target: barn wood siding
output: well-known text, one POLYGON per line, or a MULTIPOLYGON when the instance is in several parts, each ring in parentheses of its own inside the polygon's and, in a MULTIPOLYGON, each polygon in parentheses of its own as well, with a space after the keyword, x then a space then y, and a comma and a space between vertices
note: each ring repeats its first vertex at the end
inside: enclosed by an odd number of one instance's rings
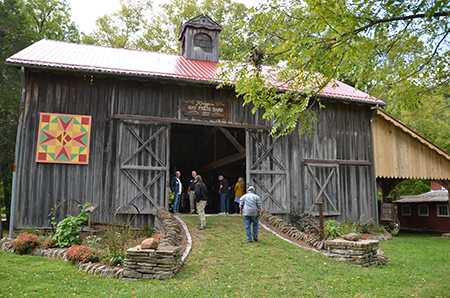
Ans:
MULTIPOLYGON (((39 227, 48 226, 48 214, 55 205, 65 199, 75 199, 81 202, 90 201, 100 205, 117 207, 125 201, 117 188, 121 173, 118 160, 120 120, 114 118, 119 115, 150 117, 197 122, 202 125, 206 122, 219 124, 224 126, 236 124, 244 126, 267 126, 271 123, 261 119, 262 111, 252 114, 250 106, 243 107, 241 99, 237 99, 233 89, 217 89, 213 86, 166 83, 158 83, 152 80, 138 80, 44 72, 27 71, 28 77, 21 148, 18 156, 17 215, 16 227, 32 226, 39 227), (88 115, 92 116, 90 159, 88 165, 44 164, 35 162, 39 119, 39 112, 88 115), (210 119, 184 116, 181 110, 182 101, 189 99, 227 101, 230 105, 230 119, 210 119)), ((283 206, 291 210, 300 204, 307 206, 314 203, 314 195, 307 196, 306 187, 316 187, 305 170, 305 160, 324 160, 328 162, 345 162, 337 165, 339 170, 329 187, 337 203, 341 218, 347 215, 357 218, 363 213, 374 218, 375 213, 371 163, 369 125, 371 114, 370 107, 334 102, 325 102, 326 109, 313 108, 319 121, 315 123, 316 134, 302 135, 296 132, 284 138, 283 144, 287 144, 287 152, 281 151, 277 155, 287 167, 286 182, 287 190, 275 192, 283 206), (365 162, 369 165, 353 165, 355 161, 365 162)), ((325 180, 328 169, 319 167, 318 177, 325 180)), ((279 216, 288 221, 287 210, 283 210, 279 216)), ((275 182, 275 176, 269 176, 268 186, 275 182)), ((268 197, 267 204, 276 209, 268 197)))
POLYGON ((110 83, 110 79, 102 79, 91 81, 90 76, 76 76, 65 74, 56 74, 45 72, 28 72, 27 92, 24 113, 24 118, 21 148, 18 157, 17 213, 16 220, 16 227, 22 227, 26 226, 39 227, 49 226, 48 215, 53 207, 58 203, 66 199, 74 199, 81 202, 89 201, 104 205, 114 205, 114 171, 115 166, 112 158, 115 154, 115 140, 111 134, 116 124, 109 118, 111 111, 111 88, 106 88, 110 83), (43 163, 36 163, 35 160, 40 112, 88 115, 92 115, 92 124, 89 165, 75 165, 43 163))
POLYGON ((447 180, 450 176, 450 161, 446 158, 444 154, 440 154, 409 134, 380 115, 376 115, 373 122, 374 142, 375 168, 376 176, 382 178, 404 178, 409 179, 413 178, 435 180, 447 180))
POLYGON ((325 202, 325 212, 339 219, 343 219, 347 216, 357 219, 363 214, 367 217, 376 217, 376 200, 374 192, 374 179, 372 171, 370 120, 373 113, 369 106, 324 101, 325 109, 319 109, 316 104, 313 109, 318 120, 313 125, 316 131, 312 134, 302 134, 298 132, 290 137, 290 153, 291 165, 296 164, 297 168, 291 166, 291 187, 292 207, 298 207, 300 203, 303 207, 318 213, 318 207, 313 205, 321 189, 311 175, 306 163, 310 164, 319 182, 322 186, 330 174, 332 168, 336 167, 336 172, 331 178, 325 189, 338 212, 335 214, 322 194, 321 201, 325 202))
POLYGON ((242 101, 236 98, 236 94, 232 89, 226 88, 216 89, 215 86, 196 86, 192 85, 162 84, 150 81, 143 82, 128 80, 117 80, 116 90, 118 95, 118 107, 116 113, 118 115, 129 115, 164 118, 193 121, 204 121, 220 123, 224 125, 231 124, 241 124, 270 126, 269 121, 261 119, 263 111, 259 110, 254 114, 252 114, 252 107, 247 105, 242 107, 242 101), (182 104, 183 100, 208 100, 226 102, 230 104, 230 119, 219 119, 200 117, 185 116, 182 112, 182 104))
POLYGON ((21 147, 18 158, 17 208, 16 227, 34 226, 39 227, 49 226, 48 215, 54 206, 65 199, 74 199, 81 202, 87 201, 110 207, 119 207, 126 199, 118 199, 119 193, 117 188, 121 173, 117 161, 118 140, 120 121, 113 118, 117 115, 148 116, 163 118, 210 122, 217 122, 224 125, 233 124, 268 125, 267 120, 260 120, 262 115, 260 111, 253 115, 249 106, 242 107, 242 103, 231 89, 217 89, 213 86, 201 86, 170 84, 162 84, 151 81, 123 80, 116 78, 27 70, 27 91, 24 112, 24 121, 21 147), (92 124, 89 165, 50 164, 36 163, 35 160, 40 112, 87 115, 92 115, 92 124), (181 107, 182 101, 188 99, 228 101, 230 105, 230 119, 216 119, 187 117, 182 114, 181 107))

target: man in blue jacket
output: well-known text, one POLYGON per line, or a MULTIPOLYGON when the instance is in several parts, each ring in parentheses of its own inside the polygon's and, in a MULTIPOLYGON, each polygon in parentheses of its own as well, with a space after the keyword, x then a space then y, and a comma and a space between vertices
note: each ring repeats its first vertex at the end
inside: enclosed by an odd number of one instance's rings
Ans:
POLYGON ((249 186, 247 194, 240 197, 240 213, 244 218, 244 222, 247 238, 247 242, 250 243, 252 242, 252 235, 251 226, 253 223, 253 240, 258 242, 258 232, 259 218, 261 215, 262 203, 260 197, 254 193, 255 191, 254 186, 249 186))
POLYGON ((179 171, 177 171, 170 184, 170 188, 174 196, 173 208, 173 212, 175 213, 179 213, 179 208, 181 199, 182 189, 182 184, 179 178, 180 178, 181 174, 179 171))

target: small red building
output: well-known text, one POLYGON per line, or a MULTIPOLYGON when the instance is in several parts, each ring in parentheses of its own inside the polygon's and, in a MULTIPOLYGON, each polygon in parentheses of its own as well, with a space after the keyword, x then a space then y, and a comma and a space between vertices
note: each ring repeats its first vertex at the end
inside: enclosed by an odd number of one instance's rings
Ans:
POLYGON ((397 206, 400 223, 402 229, 418 230, 442 232, 450 232, 449 201, 448 190, 435 188, 441 188, 440 184, 438 187, 434 187, 432 182, 432 191, 423 194, 412 196, 405 196, 394 202, 397 206))

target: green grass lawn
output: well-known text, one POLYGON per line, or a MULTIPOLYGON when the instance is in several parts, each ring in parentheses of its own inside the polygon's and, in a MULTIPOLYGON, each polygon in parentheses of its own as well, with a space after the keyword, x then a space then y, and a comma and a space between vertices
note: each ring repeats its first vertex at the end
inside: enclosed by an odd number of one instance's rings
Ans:
POLYGON ((182 217, 191 230, 195 232, 193 249, 183 270, 173 280, 131 281, 119 281, 91 275, 77 270, 71 263, 32 256, 21 256, 0 252, 0 296, 63 297, 133 297, 228 297, 404 297, 408 296, 425 297, 448 297, 450 290, 450 239, 436 238, 430 235, 410 234, 402 234, 393 241, 381 243, 381 246, 391 260, 386 267, 366 268, 354 266, 339 262, 317 253, 298 248, 261 229, 260 242, 247 244, 241 217, 207 217, 208 229, 198 232, 198 217, 182 217))

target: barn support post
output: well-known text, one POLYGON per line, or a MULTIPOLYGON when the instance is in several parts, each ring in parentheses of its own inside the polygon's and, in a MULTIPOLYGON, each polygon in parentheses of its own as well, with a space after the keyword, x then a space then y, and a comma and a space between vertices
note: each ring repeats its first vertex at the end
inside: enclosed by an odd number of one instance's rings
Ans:
POLYGON ((22 65, 21 70, 21 78, 22 82, 21 97, 21 103, 20 107, 19 118, 18 129, 16 139, 16 146, 14 164, 12 181, 11 204, 10 217, 9 238, 12 239, 13 237, 13 232, 15 219, 16 189, 16 182, 17 184, 16 174, 17 162, 20 145, 21 134, 23 123, 23 113, 24 105, 26 94, 26 86, 25 69, 22 65))
POLYGON ((379 219, 378 200, 377 181, 375 169, 375 163, 374 142, 374 137, 372 123, 373 123, 373 119, 377 113, 379 104, 377 103, 373 113, 370 119, 370 125, 369 123, 370 128, 371 142, 371 148, 372 168, 372 172, 373 178, 374 184, 373 182, 374 188, 374 197, 375 213, 377 227, 379 224, 379 219))

